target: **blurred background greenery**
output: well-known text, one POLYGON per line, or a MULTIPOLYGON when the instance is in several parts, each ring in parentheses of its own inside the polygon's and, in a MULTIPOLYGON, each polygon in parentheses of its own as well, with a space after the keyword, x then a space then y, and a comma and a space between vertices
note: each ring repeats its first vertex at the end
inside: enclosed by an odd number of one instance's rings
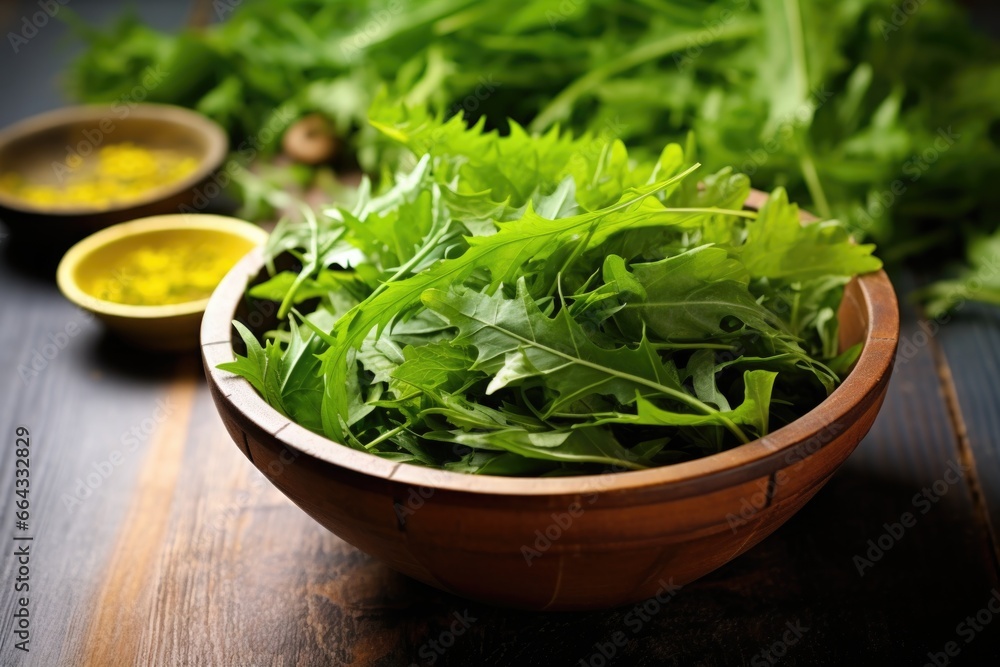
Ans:
MULTIPOLYGON (((1000 171, 1000 48, 981 26, 996 25, 994 4, 915 0, 729 0, 707 3, 688 0, 534 0, 513 5, 465 0, 406 0, 320 1, 217 0, 213 2, 144 4, 141 13, 106 2, 60 8, 59 16, 87 46, 72 54, 60 87, 71 99, 86 102, 133 101, 137 83, 154 71, 162 79, 140 92, 143 99, 192 106, 227 128, 235 146, 258 146, 265 157, 280 150, 281 129, 314 112, 329 120, 343 148, 335 165, 342 171, 378 172, 387 151, 365 121, 368 105, 380 89, 399 102, 449 115, 460 113, 506 132, 508 117, 536 132, 558 126, 622 139, 634 154, 656 153, 669 141, 684 141, 693 132, 698 158, 710 171, 730 166, 751 176, 757 188, 787 187, 792 197, 820 216, 841 218, 858 237, 874 240, 889 264, 908 262, 949 278, 920 292, 932 317, 943 313, 962 298, 970 276, 985 283, 974 293, 978 300, 1000 303, 1000 236, 997 232, 1000 190, 993 185, 1000 171), (176 24, 177 29, 163 32, 147 26, 176 24)), ((37 53, 47 47, 31 41, 20 48, 37 53)), ((313 171, 298 171, 298 181, 309 180, 313 171)))

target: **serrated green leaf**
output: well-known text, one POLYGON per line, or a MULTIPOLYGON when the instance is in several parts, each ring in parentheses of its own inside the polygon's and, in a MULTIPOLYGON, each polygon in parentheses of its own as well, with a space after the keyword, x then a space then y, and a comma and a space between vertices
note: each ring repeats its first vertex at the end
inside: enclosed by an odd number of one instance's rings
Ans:
POLYGON ((636 394, 665 397, 704 414, 718 412, 684 391, 676 381, 676 377, 644 339, 637 349, 623 348, 611 350, 600 348, 591 341, 564 309, 554 318, 548 318, 538 309, 522 280, 518 283, 516 299, 507 299, 499 292, 491 296, 466 290, 445 292, 430 290, 423 295, 424 304, 444 317, 460 331, 454 342, 474 346, 478 352, 473 368, 495 376, 486 393, 495 392, 511 381, 537 377, 559 397, 547 408, 550 415, 592 394, 613 396, 622 403, 631 402, 636 394), (517 366, 514 370, 505 370, 511 362, 517 366))
POLYGON ((789 203, 786 192, 779 187, 771 195, 768 201, 760 211, 756 221, 750 224, 747 241, 742 248, 741 258, 751 276, 793 281, 814 279, 826 276, 850 276, 878 270, 882 265, 881 261, 872 255, 874 245, 848 243, 849 235, 843 226, 833 220, 805 225, 801 225, 798 207, 789 203))
POLYGON ((641 321, 662 340, 695 340, 718 336, 723 333, 722 322, 727 318, 736 318, 748 327, 772 336, 785 334, 780 318, 759 304, 749 290, 746 270, 740 262, 731 258, 724 248, 701 246, 657 262, 632 265, 632 271, 646 293, 646 299, 625 305, 621 318, 636 331, 641 321))
POLYGON ((758 437, 768 434, 769 409, 772 388, 778 373, 757 370, 744 372, 744 400, 738 407, 730 411, 702 414, 682 413, 658 407, 653 401, 641 395, 636 396, 636 414, 621 414, 602 416, 595 423, 602 424, 610 423, 655 426, 668 426, 687 427, 713 425, 724 425, 723 419, 744 426, 749 426, 758 437))

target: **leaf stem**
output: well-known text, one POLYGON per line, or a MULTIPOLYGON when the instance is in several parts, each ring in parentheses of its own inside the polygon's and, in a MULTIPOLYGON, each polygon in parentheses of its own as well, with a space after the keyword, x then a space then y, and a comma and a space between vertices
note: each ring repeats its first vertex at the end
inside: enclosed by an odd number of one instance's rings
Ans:
POLYGON ((740 217, 753 220, 757 219, 758 215, 757 211, 753 211, 738 209, 727 209, 714 207, 696 208, 665 208, 663 212, 686 212, 695 213, 718 214, 731 215, 736 217, 740 217))
MULTIPOLYGON (((792 64, 797 92, 796 98, 804 104, 809 88, 809 69, 802 22, 801 6, 799 0, 784 0, 785 13, 787 18, 792 55, 792 64)), ((799 158, 800 166, 808 190, 816 208, 816 212, 823 218, 831 218, 832 212, 813 159, 807 145, 803 145, 799 158)), ((808 136, 802 140, 808 143, 808 136)))
POLYGON ((703 29, 667 36, 638 46, 602 66, 590 70, 556 95, 539 113, 529 127, 532 132, 541 132, 555 123, 568 117, 577 100, 597 88, 607 79, 645 63, 688 48, 696 40, 702 48, 710 43, 740 39, 754 35, 759 29, 757 22, 739 21, 721 27, 710 35, 703 29))
MULTIPOLYGON (((563 264, 557 273, 552 285, 548 286, 545 293, 549 294, 555 286, 555 282, 562 273, 566 272, 573 262, 588 249, 589 244, 603 220, 608 214, 621 208, 620 203, 608 209, 592 221, 585 237, 575 246, 573 251, 563 264)), ((660 188, 646 193, 629 204, 636 203, 675 182, 680 181, 701 167, 701 163, 695 163, 682 172, 673 176, 662 183, 660 188)), ((689 209, 679 208, 677 209, 665 209, 665 212, 688 212, 727 211, 726 209, 701 209, 693 208, 689 209)), ((739 211, 740 214, 750 214, 756 216, 756 212, 739 211)))
POLYGON ((808 66, 802 25, 801 10, 798 0, 784 0, 785 12, 788 21, 789 37, 791 43, 792 61, 796 85, 798 89, 798 99, 803 102, 808 88, 808 66))
POLYGON ((318 224, 314 211, 301 203, 301 210, 310 228, 310 238, 309 262, 305 264, 284 296, 278 310, 278 319, 284 319, 292 305, 298 289, 311 274, 318 269, 319 253, 319 235, 318 224))
POLYGON ((664 349, 710 349, 732 351, 736 350, 738 346, 721 343, 709 343, 705 342, 683 343, 657 342, 650 341, 649 345, 657 350, 664 349))
POLYGON ((540 343, 498 326, 486 320, 470 316, 474 320, 505 335, 518 340, 530 347, 535 347, 548 353, 566 360, 598 371, 602 373, 613 375, 633 383, 647 387, 687 405, 704 414, 715 416, 723 426, 729 430, 744 444, 751 441, 740 427, 715 409, 696 398, 684 392, 645 378, 597 364, 540 343))
POLYGON ((800 155, 800 166, 808 189, 816 207, 816 211, 821 218, 830 218, 833 214, 821 182, 815 164, 807 147, 803 147, 803 151, 800 155))
MULTIPOLYGON (((554 282, 558 283, 561 275, 568 270, 568 269, 584 251, 589 244, 601 222, 601 218, 597 218, 593 222, 584 238, 574 247, 573 251, 567 258, 555 276, 554 282)), ((548 288, 545 293, 548 294, 552 291, 554 285, 548 288)))
POLYGON ((395 282, 408 273, 432 251, 438 246, 440 242, 447 234, 451 226, 451 221, 448 220, 435 232, 427 238, 423 245, 412 258, 403 265, 391 276, 380 284, 364 301, 373 298, 385 290, 391 283, 395 282))
POLYGON ((406 425, 404 424, 383 433, 369 443, 363 445, 365 449, 370 450, 382 442, 405 430, 406 430, 406 425))

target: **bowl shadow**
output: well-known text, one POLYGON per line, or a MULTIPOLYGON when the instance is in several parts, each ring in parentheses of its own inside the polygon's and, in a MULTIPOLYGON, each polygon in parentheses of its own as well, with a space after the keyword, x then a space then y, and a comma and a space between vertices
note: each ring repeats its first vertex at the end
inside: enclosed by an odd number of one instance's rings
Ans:
MULTIPOLYGON (((863 654, 874 664, 918 663, 954 637, 955 622, 982 607, 989 596, 991 583, 964 487, 944 496, 924 514, 912 501, 921 488, 846 465, 815 498, 775 533, 737 559, 677 591, 640 603, 603 611, 545 613, 510 610, 452 595, 415 581, 351 548, 331 578, 339 593, 319 601, 319 623, 326 642, 344 645, 366 637, 393 638, 383 664, 422 664, 433 653, 435 665, 612 664, 660 665, 743 664, 781 638, 791 623, 809 632, 783 664, 846 664, 863 654), (885 546, 886 524, 897 524, 905 511, 916 515, 916 522, 886 549, 872 550, 869 543, 885 546), (460 618, 476 619, 442 651, 430 647, 460 618), (981 572, 981 582, 970 576, 958 578, 955 572, 981 572)), ((1000 640, 983 637, 963 650, 963 659, 996 658, 1000 640)))

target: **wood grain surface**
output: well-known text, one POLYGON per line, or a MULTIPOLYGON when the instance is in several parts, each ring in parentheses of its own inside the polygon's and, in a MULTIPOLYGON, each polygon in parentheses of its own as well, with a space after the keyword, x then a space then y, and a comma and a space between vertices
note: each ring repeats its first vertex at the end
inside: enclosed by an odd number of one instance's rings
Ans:
MULTIPOLYGON (((995 310, 969 307, 931 336, 912 308, 904 307, 901 352, 884 407, 870 434, 824 489, 784 527, 736 561, 661 601, 602 612, 539 614, 496 609, 440 593, 388 570, 327 532, 276 491, 232 445, 212 404, 196 357, 153 357, 124 347, 60 297, 49 273, 24 270, 20 249, 0 239, 0 508, 6 541, 0 574, 0 664, 7 665, 527 665, 924 665, 931 654, 953 665, 992 665, 1000 662, 1000 617, 984 610, 998 589, 996 532, 1000 527, 1000 379, 1000 317, 995 310), (30 603, 30 653, 18 651, 12 631, 17 565, 14 553, 14 428, 21 424, 31 432, 30 603), (915 520, 898 538, 878 540, 907 513, 915 520), (993 621, 970 631, 967 616, 993 621), (870 558, 861 575, 856 557, 870 558), (958 657, 943 655, 950 641, 958 657)), ((59 104, 54 76, 73 52, 55 48, 63 28, 52 25, 16 56, 3 54, 3 87, 13 93, 1 111, 3 125, 59 104)), ((180 3, 137 3, 144 17, 167 28, 186 21, 188 6, 180 3)), ((110 2, 80 6, 83 14, 104 17, 118 10, 110 2)), ((908 274, 893 277, 901 293, 917 284, 908 274)), ((22 1, 6 20, 15 22, 35 4, 22 1)))

